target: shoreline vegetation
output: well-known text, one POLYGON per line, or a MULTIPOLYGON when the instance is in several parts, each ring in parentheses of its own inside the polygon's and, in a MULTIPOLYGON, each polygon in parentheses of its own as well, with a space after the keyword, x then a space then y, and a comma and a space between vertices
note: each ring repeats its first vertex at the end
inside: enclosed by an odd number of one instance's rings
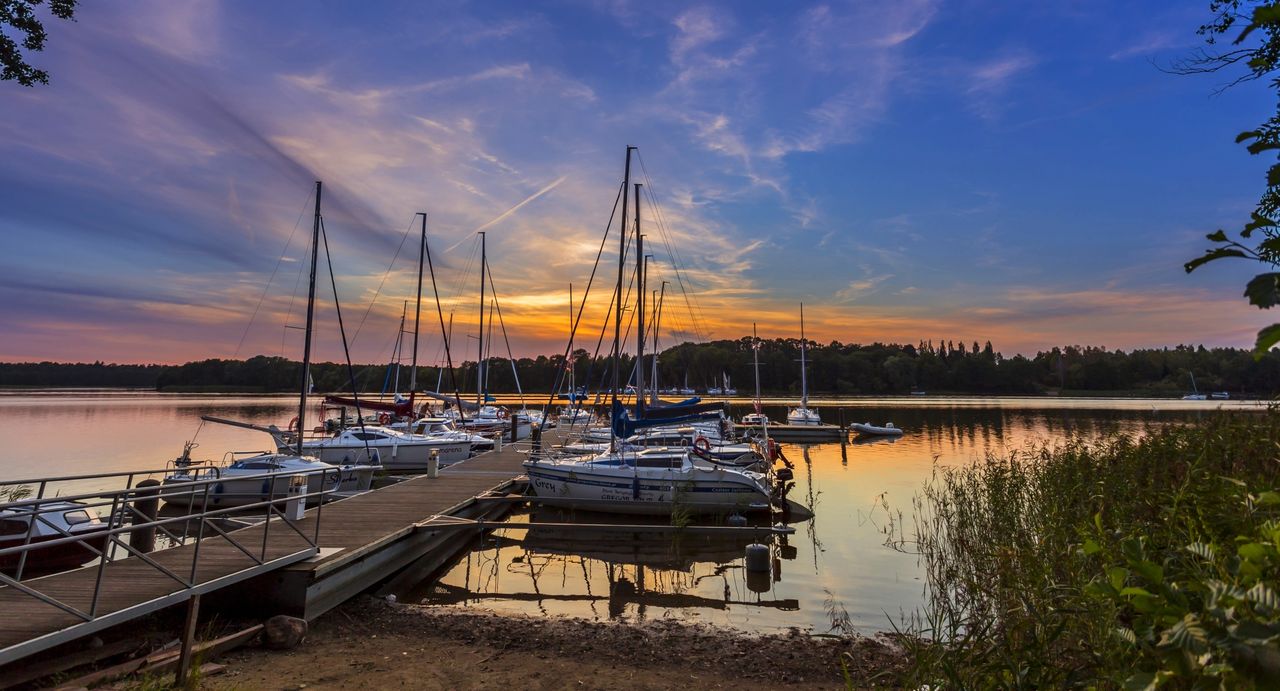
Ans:
MULTIPOLYGON (((1175 397, 1191 391, 1193 375, 1199 392, 1227 391, 1234 398, 1270 398, 1280 393, 1280 354, 1269 353, 1259 359, 1245 349, 1183 346, 1125 351, 1073 346, 1006 358, 987 344, 942 343, 849 345, 836 342, 825 345, 809 344, 810 391, 820 396, 905 395, 917 390, 935 394, 1073 395, 1111 397, 1175 397)), ((130 388, 179 393, 268 393, 296 391, 301 364, 282 357, 257 356, 242 360, 211 359, 176 365, 148 365, 92 363, 0 363, 0 388, 130 388)), ((659 357, 659 380, 662 387, 688 384, 701 392, 727 375, 742 395, 749 395, 753 382, 751 338, 695 344, 687 343, 665 350, 659 357)), ((557 375, 567 369, 563 356, 517 358, 518 388, 510 360, 491 357, 488 365, 490 393, 547 392, 558 385, 557 375)), ((791 395, 799 392, 799 341, 792 338, 761 342, 761 387, 766 395, 791 395)), ((420 366, 417 380, 433 389, 438 381, 443 390, 474 390, 476 363, 468 360, 455 367, 453 375, 434 366, 420 366)), ((356 365, 356 385, 364 393, 394 390, 393 364, 356 365)), ((316 391, 351 391, 345 363, 314 363, 310 372, 316 391)), ((572 360, 578 383, 598 391, 609 368, 601 358, 578 349, 572 360)), ((408 382, 410 367, 400 367, 400 382, 408 382)))
POLYGON ((926 684, 951 688, 1277 688, 1280 684, 1280 413, 1274 406, 1264 414, 1219 412, 1189 425, 1158 428, 1141 435, 1029 448, 962 467, 938 470, 915 501, 913 528, 900 525, 891 545, 918 553, 926 575, 925 605, 901 625, 909 669, 900 681, 908 688, 926 684))

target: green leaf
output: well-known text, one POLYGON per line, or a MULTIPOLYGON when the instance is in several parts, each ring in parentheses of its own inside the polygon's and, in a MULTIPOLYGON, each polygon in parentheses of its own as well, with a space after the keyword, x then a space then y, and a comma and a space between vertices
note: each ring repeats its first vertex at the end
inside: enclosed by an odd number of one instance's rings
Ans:
POLYGON ((1232 257, 1239 258, 1247 258, 1246 254, 1240 250, 1232 248, 1214 248, 1216 249, 1207 250, 1205 254, 1184 264, 1184 269, 1188 274, 1200 266, 1212 261, 1224 258, 1232 257))
POLYGON ((1220 229, 1212 233, 1206 235, 1207 239, 1213 242, 1228 242, 1228 238, 1224 230, 1220 229))
POLYGON ((1155 691, 1157 687, 1156 675, 1151 672, 1136 672, 1125 680, 1123 688, 1127 691, 1155 691))
POLYGON ((1261 506, 1271 506, 1280 505, 1280 492, 1274 491, 1264 491, 1259 494, 1255 502, 1256 505, 1261 506))
POLYGON ((1239 133, 1234 142, 1238 144, 1251 139, 1259 138, 1262 134, 1261 131, 1255 130, 1253 131, 1247 131, 1239 133))
POLYGON ((1259 359, 1265 355, 1268 351, 1280 341, 1280 324, 1273 324, 1259 331, 1255 346, 1254 355, 1255 359, 1259 359))
POLYGON ((1250 303, 1264 309, 1268 309, 1280 303, 1280 273, 1264 273, 1256 276, 1248 282, 1244 295, 1248 298, 1250 303))
POLYGON ((1140 596, 1153 597, 1153 594, 1143 588, 1134 586, 1124 588, 1120 591, 1120 595, 1124 597, 1135 596, 1140 596))
POLYGON ((1115 590, 1119 591, 1123 586, 1129 574, 1129 570, 1122 567, 1108 567, 1106 571, 1109 583, 1115 590))
POLYGON ((1268 552, 1266 546, 1262 544, 1254 542, 1241 545, 1237 548, 1237 553, 1243 558, 1252 561, 1263 561, 1267 556, 1268 552))
POLYGON ((1081 548, 1084 555, 1089 556, 1095 554, 1101 550, 1100 546, 1097 542, 1090 538, 1091 539, 1086 539, 1081 548))
POLYGON ((1155 563, 1144 560, 1133 564, 1133 569, 1149 582, 1158 585, 1163 582, 1163 568, 1155 563))

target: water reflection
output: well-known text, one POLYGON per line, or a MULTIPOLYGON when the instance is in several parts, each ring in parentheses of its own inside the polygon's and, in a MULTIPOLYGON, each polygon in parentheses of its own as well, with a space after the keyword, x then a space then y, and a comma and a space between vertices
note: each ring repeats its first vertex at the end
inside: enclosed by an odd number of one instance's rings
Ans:
POLYGON ((586 522, 625 525, 662 523, 636 516, 624 518, 541 510, 511 516, 511 522, 533 525, 549 523, 546 527, 501 531, 484 539, 443 577, 401 595, 402 600, 467 605, 499 603, 542 614, 585 614, 598 618, 641 620, 654 617, 685 616, 703 610, 724 614, 737 607, 760 608, 794 612, 801 606, 797 598, 775 597, 772 585, 782 577, 782 562, 796 559, 798 552, 784 535, 770 541, 770 570, 765 573, 747 572, 742 561, 746 548, 758 539, 747 534, 723 535, 661 532, 634 532, 591 527, 586 522))

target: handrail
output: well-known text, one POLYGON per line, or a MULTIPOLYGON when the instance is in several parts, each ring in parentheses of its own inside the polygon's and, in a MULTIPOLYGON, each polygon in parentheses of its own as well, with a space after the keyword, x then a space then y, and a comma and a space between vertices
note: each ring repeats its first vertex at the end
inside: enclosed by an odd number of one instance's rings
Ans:
MULTIPOLYGON (((174 469, 170 467, 159 469, 149 469, 63 476, 15 480, 0 480, 0 486, 19 485, 76 481, 81 480, 156 474, 165 474, 172 473, 174 469)), ((207 464, 188 466, 188 468, 216 468, 216 464, 207 464)))
MULTIPOLYGON (((40 549, 75 542, 82 542, 91 538, 108 537, 124 533, 130 533, 143 529, 162 526, 199 519, 203 520, 229 513, 243 513, 251 509, 276 505, 290 501, 330 495, 336 492, 336 487, 303 494, 282 495, 277 498, 231 507, 226 507, 198 513, 152 520, 144 523, 132 523, 127 526, 123 526, 101 530, 87 531, 82 534, 3 548, 0 548, 0 557, 35 549, 40 549)), ((67 509, 56 509, 60 511, 67 509)))
MULTIPOLYGON (((151 495, 161 491, 170 495, 173 490, 220 482, 226 478, 219 477, 203 478, 148 487, 131 487, 114 490, 107 490, 54 497, 36 497, 0 503, 0 511, 32 505, 49 504, 55 502, 75 502, 91 498, 111 496, 118 494, 151 495)), ((331 468, 320 468, 308 470, 285 470, 271 471, 250 475, 236 475, 235 480, 251 480, 272 477, 285 477, 294 475, 305 476, 333 472, 342 473, 341 467, 335 466, 331 468)), ((219 470, 223 468, 212 466, 191 466, 196 469, 219 470)), ((64 509, 47 509, 46 511, 66 510, 64 509)), ((105 504, 89 505, 100 506, 105 504)))

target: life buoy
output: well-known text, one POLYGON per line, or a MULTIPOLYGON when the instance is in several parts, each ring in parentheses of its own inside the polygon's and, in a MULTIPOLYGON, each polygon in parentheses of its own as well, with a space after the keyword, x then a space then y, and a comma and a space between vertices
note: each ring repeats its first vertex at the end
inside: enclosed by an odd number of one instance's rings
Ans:
POLYGON ((710 454, 710 443, 708 439, 702 436, 698 436, 694 441, 694 447, 696 451, 705 456, 710 454))
POLYGON ((380 425, 384 425, 388 424, 391 420, 390 414, 386 412, 383 412, 378 414, 378 421, 380 425))

